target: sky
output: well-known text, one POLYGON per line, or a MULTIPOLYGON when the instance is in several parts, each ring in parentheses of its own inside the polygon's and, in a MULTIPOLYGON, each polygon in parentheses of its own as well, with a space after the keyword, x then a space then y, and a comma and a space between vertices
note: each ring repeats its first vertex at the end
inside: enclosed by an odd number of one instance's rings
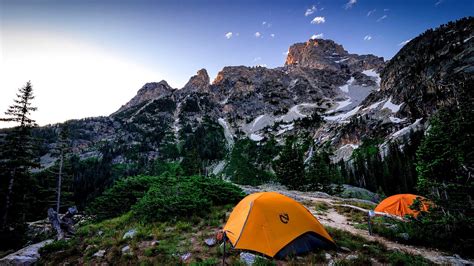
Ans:
MULTIPOLYGON (((473 15, 474 0, 326 0, 306 1, 292 0, 284 1, 244 0, 240 1, 226 0, 137 0, 133 1, 93 0, 0 0, 0 118, 13 101, 17 89, 31 80, 36 97, 33 104, 39 108, 32 116, 41 125, 88 117, 109 115, 133 97, 146 82, 165 80, 174 88, 181 88, 200 68, 206 68, 212 80, 224 66, 237 65, 276 67, 283 66, 289 45, 306 41, 311 38, 333 39, 351 53, 366 54, 371 53, 389 60, 410 40, 426 30, 463 17, 473 15)), ((4 123, 0 127, 10 126, 4 123)))

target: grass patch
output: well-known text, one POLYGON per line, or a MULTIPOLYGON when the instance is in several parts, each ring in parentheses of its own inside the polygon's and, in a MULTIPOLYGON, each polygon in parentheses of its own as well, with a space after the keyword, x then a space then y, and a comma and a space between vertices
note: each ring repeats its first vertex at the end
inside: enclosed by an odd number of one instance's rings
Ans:
POLYGON ((319 213, 323 213, 327 212, 327 211, 330 207, 328 203, 321 201, 319 201, 314 203, 314 209, 319 213))
MULTIPOLYGON (((213 260, 220 257, 218 246, 208 247, 204 244, 204 239, 214 236, 216 231, 224 224, 233 205, 213 206, 207 210, 208 214, 204 217, 193 216, 185 221, 181 220, 174 222, 156 222, 146 223, 136 220, 131 211, 119 217, 85 225, 77 229, 75 237, 69 241, 57 241, 44 247, 45 256, 40 259, 41 264, 65 264, 95 264, 106 263, 114 265, 127 265, 131 264, 156 265, 157 260, 163 264, 179 264, 181 255, 188 252, 192 254, 191 261, 197 265, 212 265, 213 260), (133 238, 123 239, 124 234, 131 229, 137 230, 133 238), (122 254, 122 250, 127 244, 133 252, 133 256, 122 254), (105 257, 99 258, 92 256, 99 250, 106 250, 105 257)), ((234 260, 238 260, 238 252, 228 252, 234 260)))

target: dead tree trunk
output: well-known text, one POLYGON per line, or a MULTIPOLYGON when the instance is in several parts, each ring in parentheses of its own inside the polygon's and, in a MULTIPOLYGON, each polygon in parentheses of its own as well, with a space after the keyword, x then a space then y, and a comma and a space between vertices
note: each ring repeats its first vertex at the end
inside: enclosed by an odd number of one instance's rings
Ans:
POLYGON ((57 240, 65 239, 64 238, 64 233, 61 227, 61 224, 58 215, 58 213, 51 208, 49 208, 48 211, 48 218, 53 228, 57 233, 57 240))
POLYGON ((59 240, 63 239, 67 236, 74 235, 75 232, 74 227, 74 223, 73 218, 76 213, 77 215, 77 208, 75 207, 70 207, 66 213, 67 214, 63 215, 60 219, 58 214, 53 208, 49 208, 48 211, 48 218, 52 226, 57 233, 57 239, 59 240))

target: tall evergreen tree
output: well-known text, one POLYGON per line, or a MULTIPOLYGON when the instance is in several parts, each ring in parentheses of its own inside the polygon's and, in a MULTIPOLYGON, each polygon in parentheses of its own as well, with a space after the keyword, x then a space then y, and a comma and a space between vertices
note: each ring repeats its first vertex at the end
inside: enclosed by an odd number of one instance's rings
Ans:
MULTIPOLYGON (((31 82, 27 82, 25 86, 19 89, 18 93, 13 105, 11 105, 5 113, 6 118, 1 118, 1 121, 12 122, 18 124, 7 134, 0 150, 0 161, 2 170, 7 177, 8 181, 5 193, 5 198, 3 204, 3 209, 1 225, 3 229, 11 222, 24 222, 25 217, 24 213, 18 217, 9 217, 12 206, 20 203, 24 203, 26 199, 26 193, 20 193, 27 185, 30 175, 29 170, 37 165, 34 149, 33 141, 31 135, 31 129, 37 125, 30 116, 32 112, 38 109, 32 106, 32 101, 34 98, 31 82), (18 195, 14 194, 18 191, 18 195)), ((20 207, 17 211, 22 211, 20 207)))
POLYGON ((284 185, 291 189, 301 189, 303 186, 305 181, 304 178, 304 163, 303 154, 296 139, 292 137, 290 137, 286 140, 285 145, 280 153, 280 157, 275 161, 274 165, 274 169, 278 180, 284 185))
POLYGON ((337 168, 335 165, 331 165, 329 154, 323 151, 315 153, 311 159, 306 176, 306 180, 309 190, 318 190, 326 192, 330 194, 333 192, 331 184, 338 181, 339 173, 337 168))
POLYGON ((474 104, 473 97, 459 97, 460 101, 453 107, 440 110, 430 121, 430 127, 426 133, 417 152, 416 170, 418 174, 417 188, 420 194, 425 196, 434 202, 430 211, 419 218, 413 225, 416 231, 424 241, 455 250, 463 255, 471 254, 474 247, 474 198, 474 183, 473 179, 474 169, 474 104))

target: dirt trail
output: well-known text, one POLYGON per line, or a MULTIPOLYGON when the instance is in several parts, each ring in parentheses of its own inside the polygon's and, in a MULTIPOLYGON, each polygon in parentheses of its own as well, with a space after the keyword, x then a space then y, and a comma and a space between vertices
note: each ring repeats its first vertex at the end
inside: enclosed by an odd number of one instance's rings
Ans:
MULTIPOLYGON (((474 265, 474 262, 462 259, 456 255, 450 255, 443 253, 439 250, 416 246, 401 244, 390 240, 380 236, 373 235, 369 235, 368 231, 355 228, 347 219, 344 215, 342 215, 335 210, 333 206, 340 205, 340 201, 344 200, 344 199, 328 195, 324 193, 304 192, 287 190, 279 186, 279 187, 270 188, 266 187, 262 188, 248 187, 243 187, 243 189, 249 192, 268 191, 275 191, 288 196, 297 200, 307 207, 318 219, 323 225, 332 227, 349 232, 353 234, 358 235, 372 241, 377 241, 384 244, 389 250, 398 251, 422 256, 436 264, 453 265, 474 265), (317 212, 314 208, 314 204, 308 204, 316 202, 325 202, 330 206, 329 209, 322 214, 317 212)), ((356 209, 361 209, 360 207, 352 206, 356 209)))

